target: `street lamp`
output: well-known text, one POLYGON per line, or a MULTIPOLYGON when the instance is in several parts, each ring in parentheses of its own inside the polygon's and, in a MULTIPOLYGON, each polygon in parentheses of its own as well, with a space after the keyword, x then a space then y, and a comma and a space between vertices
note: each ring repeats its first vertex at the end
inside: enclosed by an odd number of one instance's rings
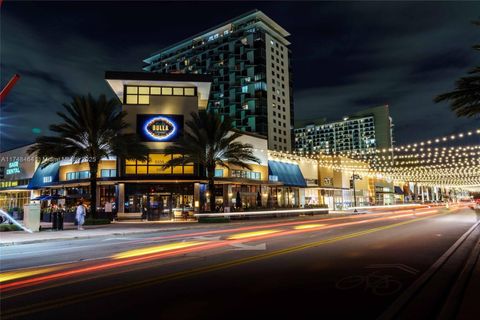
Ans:
POLYGON ((350 181, 351 183, 351 188, 353 188, 354 208, 355 206, 354 212, 356 213, 358 212, 356 208, 357 206, 355 187, 355 180, 361 180, 361 178, 357 173, 356 175, 354 171, 353 173, 350 181))

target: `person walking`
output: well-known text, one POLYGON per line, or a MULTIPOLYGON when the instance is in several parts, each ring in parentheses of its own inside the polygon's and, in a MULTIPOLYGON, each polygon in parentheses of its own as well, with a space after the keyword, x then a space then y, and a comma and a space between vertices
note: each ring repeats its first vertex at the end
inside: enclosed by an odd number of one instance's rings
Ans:
POLYGON ((77 229, 80 230, 84 230, 83 227, 83 225, 85 221, 86 211, 85 207, 82 202, 79 202, 76 211, 77 229))

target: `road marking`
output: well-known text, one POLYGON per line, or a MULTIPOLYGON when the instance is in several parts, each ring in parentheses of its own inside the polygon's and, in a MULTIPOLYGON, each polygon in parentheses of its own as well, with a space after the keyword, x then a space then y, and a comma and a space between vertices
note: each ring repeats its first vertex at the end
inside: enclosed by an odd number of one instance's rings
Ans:
POLYGON ((51 267, 47 268, 31 268, 30 270, 16 271, 15 271, 0 273, 0 283, 3 282, 12 280, 19 279, 32 276, 50 272, 60 269, 60 267, 51 267))
POLYGON ((195 241, 190 241, 188 242, 180 242, 163 245, 137 249, 121 252, 111 256, 111 258, 116 259, 122 259, 135 257, 158 253, 180 249, 188 248, 189 247, 202 245, 207 242, 195 241))
POLYGON ((242 251, 249 250, 259 251, 257 250, 266 250, 266 243, 262 243, 257 245, 250 245, 242 243, 234 243, 230 245, 236 248, 232 250, 242 251))
POLYGON ((325 226, 325 224, 307 224, 303 225, 295 226, 294 229, 299 230, 314 228, 325 226))
MULTIPOLYGON (((478 221, 467 231, 446 251, 442 255, 435 263, 431 265, 429 269, 425 272, 410 285, 377 319, 391 319, 395 318, 402 309, 405 308, 414 296, 433 276, 446 262, 455 252, 475 229, 480 225, 480 221, 478 221)), ((455 209, 452 211, 456 211, 455 209)))
POLYGON ((366 268, 394 268, 402 270, 408 273, 414 274, 414 275, 418 273, 420 271, 404 264, 374 264, 372 265, 366 266, 366 268))
POLYGON ((272 229, 270 230, 266 230, 256 231, 244 233, 236 234, 232 235, 227 238, 229 240, 236 240, 249 238, 253 237, 266 235, 276 233, 283 231, 283 230, 276 229, 272 229))
MULTIPOLYGON (((272 252, 225 262, 210 266, 200 267, 195 269, 182 271, 176 273, 164 275, 154 278, 147 279, 128 284, 120 285, 86 293, 82 293, 66 297, 45 301, 7 310, 3 310, 3 319, 8 319, 69 305, 89 300, 144 287, 160 284, 169 281, 181 279, 210 272, 221 270, 248 263, 258 261, 323 245, 354 238, 373 233, 390 229, 435 217, 446 215, 451 212, 447 212, 432 216, 427 216, 384 226, 369 229, 318 241, 278 250, 272 252)), ((4 300, 9 297, 3 297, 4 300)))

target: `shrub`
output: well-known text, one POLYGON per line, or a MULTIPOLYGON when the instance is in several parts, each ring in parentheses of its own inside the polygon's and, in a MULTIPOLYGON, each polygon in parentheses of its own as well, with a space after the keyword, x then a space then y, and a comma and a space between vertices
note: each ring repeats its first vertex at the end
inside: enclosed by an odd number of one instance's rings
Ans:
POLYGON ((86 219, 84 225, 100 225, 109 224, 112 222, 108 219, 94 219, 88 218, 90 219, 86 219))
POLYGON ((221 223, 230 222, 230 219, 226 217, 200 217, 198 220, 199 223, 221 223))
POLYGON ((17 231, 21 230, 18 226, 11 224, 0 224, 0 232, 13 231, 17 231))

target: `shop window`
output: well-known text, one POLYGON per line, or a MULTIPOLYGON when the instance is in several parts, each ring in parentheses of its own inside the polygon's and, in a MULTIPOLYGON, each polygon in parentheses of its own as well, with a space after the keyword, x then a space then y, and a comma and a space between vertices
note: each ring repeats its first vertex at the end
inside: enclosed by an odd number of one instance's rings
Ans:
POLYGON ((137 166, 137 174, 147 174, 147 166, 137 166))
POLYGON ((126 166, 126 171, 125 169, 126 174, 136 174, 136 166, 126 166))
POLYGON ((184 174, 193 174, 194 172, 194 167, 192 166, 184 166, 184 174))
POLYGON ((182 174, 183 172, 183 167, 181 166, 176 166, 174 167, 173 168, 173 174, 182 174))
POLYGON ((167 161, 171 159, 171 155, 161 154, 149 154, 150 162, 148 163, 155 165, 164 165, 167 161))
POLYGON ((135 165, 136 164, 136 160, 126 160, 126 165, 135 165))
POLYGON ((116 169, 101 169, 101 177, 115 177, 116 175, 116 169))
POLYGON ((171 174, 171 168, 168 168, 164 169, 163 166, 149 166, 148 169, 148 173, 151 174, 171 174))

